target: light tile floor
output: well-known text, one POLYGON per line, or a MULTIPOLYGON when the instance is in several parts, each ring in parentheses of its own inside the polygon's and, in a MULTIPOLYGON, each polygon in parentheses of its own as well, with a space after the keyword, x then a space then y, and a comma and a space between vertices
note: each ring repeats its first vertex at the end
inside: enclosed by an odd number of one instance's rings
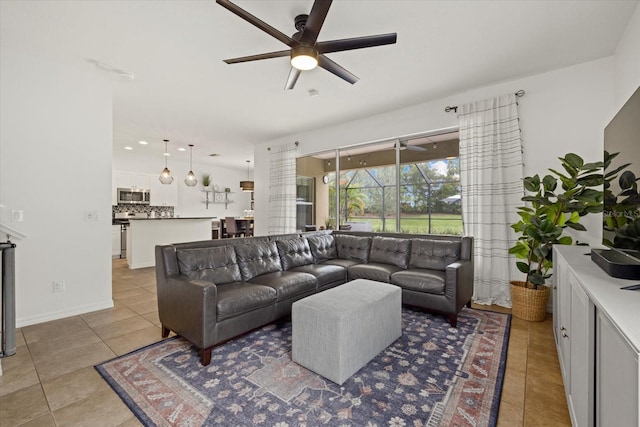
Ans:
MULTIPOLYGON (((113 260, 113 290, 114 308, 21 328, 17 333, 17 354, 2 360, 3 374, 0 378, 0 426, 136 426, 141 424, 94 369, 94 365, 160 340, 161 334, 157 310, 154 268, 128 270, 125 260, 113 260)), ((497 426, 571 426, 553 337, 551 315, 545 321, 536 323, 513 318, 512 323, 505 378, 497 426)), ((499 307, 473 306, 506 312, 510 311, 499 307)))

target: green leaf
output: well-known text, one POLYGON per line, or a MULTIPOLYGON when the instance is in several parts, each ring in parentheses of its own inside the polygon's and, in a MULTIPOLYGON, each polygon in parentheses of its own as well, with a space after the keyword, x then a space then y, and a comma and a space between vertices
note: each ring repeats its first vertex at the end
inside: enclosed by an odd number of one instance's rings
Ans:
POLYGON ((626 171, 620 176, 619 181, 619 185, 621 189, 628 189, 632 187, 636 180, 635 174, 630 171, 626 171))
POLYGON ((545 279, 540 274, 536 273, 531 273, 529 276, 529 281, 534 284, 537 285, 544 285, 545 283, 545 279))
POLYGON ((523 273, 528 274, 529 272, 529 266, 527 263, 523 262, 516 262, 517 268, 523 273))
POLYGON ((532 177, 525 177, 523 181, 525 189, 530 192, 537 192, 540 186, 540 179, 538 175, 537 174, 532 177))
POLYGON ((564 245, 571 245, 572 243, 572 238, 569 236, 564 236, 560 238, 559 238, 557 243, 564 245))
POLYGON ((586 231, 586 229, 582 224, 578 223, 567 223, 567 226, 570 228, 581 231, 586 231))
POLYGON ((576 154, 572 153, 567 153, 569 154, 566 154, 564 159, 560 158, 559 158, 562 162, 563 160, 567 163, 573 168, 575 169, 579 169, 583 166, 584 162, 582 158, 576 154))

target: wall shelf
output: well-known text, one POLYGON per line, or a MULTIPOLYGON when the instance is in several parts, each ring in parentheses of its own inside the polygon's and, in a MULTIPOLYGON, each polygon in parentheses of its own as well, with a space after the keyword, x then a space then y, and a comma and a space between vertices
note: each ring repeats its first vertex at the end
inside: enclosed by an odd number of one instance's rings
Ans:
POLYGON ((205 200, 201 203, 205 203, 205 208, 206 206, 207 210, 210 203, 220 203, 225 205, 225 210, 229 206, 227 205, 234 202, 233 200, 229 199, 229 195, 234 193, 230 192, 211 190, 206 189, 202 190, 205 194, 205 200), (211 199, 209 194, 211 193, 211 199))

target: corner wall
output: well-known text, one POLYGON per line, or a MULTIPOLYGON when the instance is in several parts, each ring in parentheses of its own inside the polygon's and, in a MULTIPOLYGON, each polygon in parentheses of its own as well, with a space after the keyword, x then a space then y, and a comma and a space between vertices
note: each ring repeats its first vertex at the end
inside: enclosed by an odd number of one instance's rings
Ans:
POLYGON ((628 24, 615 52, 615 113, 619 110, 640 85, 640 3, 636 8, 634 13, 628 24))
POLYGON ((28 237, 16 241, 16 320, 19 327, 113 306, 111 295, 111 202, 110 197, 112 134, 112 105, 111 82, 90 72, 80 58, 70 66, 13 50, 3 40, 0 59, 0 222, 24 233, 28 237), (23 222, 13 221, 11 210, 21 210, 24 214, 23 222), (53 281, 64 281, 64 292, 53 293, 53 281), (97 217, 95 221, 88 219, 88 215, 97 217))

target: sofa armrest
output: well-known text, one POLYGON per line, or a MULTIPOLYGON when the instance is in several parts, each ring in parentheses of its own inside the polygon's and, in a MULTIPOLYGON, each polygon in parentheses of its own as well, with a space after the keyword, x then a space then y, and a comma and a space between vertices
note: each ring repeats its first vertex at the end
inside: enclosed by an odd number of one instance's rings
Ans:
POLYGON ((217 294, 217 287, 214 283, 180 276, 170 276, 162 283, 158 280, 158 305, 160 321, 164 327, 187 339, 200 348, 206 348, 212 345, 212 341, 215 337, 217 294))
POLYGON ((460 260, 452 263, 447 266, 445 272, 445 294, 450 301, 455 302, 457 311, 470 301, 473 293, 473 279, 474 281, 473 261, 460 260))

